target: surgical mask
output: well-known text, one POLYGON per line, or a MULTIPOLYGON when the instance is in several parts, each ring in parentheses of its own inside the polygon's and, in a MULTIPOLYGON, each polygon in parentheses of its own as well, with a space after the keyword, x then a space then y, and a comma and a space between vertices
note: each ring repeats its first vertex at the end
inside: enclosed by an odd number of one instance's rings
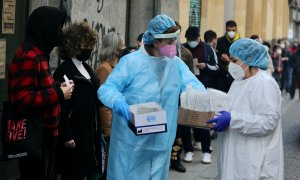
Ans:
POLYGON ((280 46, 283 50, 285 48, 285 44, 283 43, 281 43, 280 46))
POLYGON ((227 34, 229 38, 233 39, 235 36, 236 32, 234 31, 228 31, 227 34))
POLYGON ((276 52, 279 56, 280 55, 282 54, 282 50, 281 49, 277 49, 276 52))
POLYGON ((234 63, 230 62, 229 65, 229 66, 228 70, 231 76, 236 80, 241 80, 245 77, 245 73, 242 67, 241 66, 234 63))
POLYGON ((81 54, 80 54, 76 56, 79 61, 85 61, 89 59, 91 57, 92 49, 81 49, 81 54))
POLYGON ((162 56, 167 56, 165 57, 174 58, 172 57, 176 56, 177 53, 176 48, 176 44, 170 44, 172 45, 167 45, 159 48, 159 51, 162 56))
POLYGON ((188 41, 188 45, 192 48, 198 47, 196 46, 200 43, 197 41, 188 41))

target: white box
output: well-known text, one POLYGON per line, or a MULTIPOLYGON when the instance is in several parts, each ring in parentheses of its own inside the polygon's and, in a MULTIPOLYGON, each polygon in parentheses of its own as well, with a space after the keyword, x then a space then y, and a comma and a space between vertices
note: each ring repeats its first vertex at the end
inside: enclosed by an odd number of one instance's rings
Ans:
POLYGON ((160 105, 158 103, 154 102, 150 102, 148 103, 138 104, 129 106, 130 112, 132 113, 133 117, 133 118, 129 124, 129 126, 133 132, 137 135, 139 135, 157 133, 167 132, 167 124, 166 111, 162 109, 160 105))

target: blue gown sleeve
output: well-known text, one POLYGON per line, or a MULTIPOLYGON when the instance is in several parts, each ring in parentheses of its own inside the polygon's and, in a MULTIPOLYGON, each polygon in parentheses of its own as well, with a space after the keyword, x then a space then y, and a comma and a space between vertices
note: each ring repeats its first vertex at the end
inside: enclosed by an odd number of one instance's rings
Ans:
POLYGON ((178 63, 179 71, 182 83, 181 84, 181 92, 185 91, 187 86, 191 86, 196 89, 198 89, 202 91, 206 91, 205 87, 204 86, 196 77, 189 69, 187 65, 180 59, 179 58, 178 63))
POLYGON ((98 98, 104 105, 111 109, 113 108, 113 105, 116 100, 126 102, 125 98, 122 94, 124 90, 130 81, 128 65, 127 61, 123 57, 120 61, 115 67, 111 74, 108 77, 105 83, 101 85, 97 92, 98 98))

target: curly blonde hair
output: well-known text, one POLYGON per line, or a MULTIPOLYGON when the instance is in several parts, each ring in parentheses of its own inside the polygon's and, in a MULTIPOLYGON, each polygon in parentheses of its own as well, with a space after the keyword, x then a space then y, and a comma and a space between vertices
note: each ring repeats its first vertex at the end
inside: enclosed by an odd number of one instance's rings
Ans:
POLYGON ((81 44, 83 44, 88 47, 94 47, 97 41, 98 36, 97 35, 96 31, 95 31, 91 28, 87 22, 84 21, 79 23, 74 23, 64 30, 64 39, 63 43, 59 48, 59 55, 64 59, 70 59, 74 57, 75 57, 81 53, 81 44))

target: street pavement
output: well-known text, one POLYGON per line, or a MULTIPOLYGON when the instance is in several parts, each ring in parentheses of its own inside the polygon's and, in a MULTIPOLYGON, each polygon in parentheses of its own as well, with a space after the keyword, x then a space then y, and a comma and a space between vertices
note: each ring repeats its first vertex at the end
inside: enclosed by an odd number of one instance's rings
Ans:
MULTIPOLYGON (((296 95, 295 99, 291 100, 287 94, 282 94, 282 120, 283 138, 284 152, 285 174, 285 180, 300 180, 300 101, 296 95)), ((184 173, 180 173, 175 171, 171 169, 169 173, 169 180, 213 180, 217 175, 217 159, 216 155, 217 147, 216 140, 212 140, 213 153, 212 154, 212 163, 208 165, 201 163, 202 153, 201 151, 194 151, 193 162, 191 163, 186 163, 182 161, 182 164, 186 167, 187 171, 184 173)))
POLYGON ((284 154, 285 172, 285 179, 288 180, 300 180, 300 101, 297 96, 295 96, 295 99, 291 101, 287 96, 284 99, 283 104, 286 106, 282 108, 283 110, 282 116, 283 138, 284 154))
MULTIPOLYGON (((194 151, 193 160, 193 162, 189 163, 185 163, 183 160, 182 163, 186 168, 186 172, 184 173, 180 173, 172 169, 170 169, 169 176, 169 180, 214 180, 217 175, 217 165, 216 146, 216 140, 212 140, 212 146, 213 150, 212 155, 212 163, 210 164, 203 164, 201 163, 202 155, 202 151, 194 151)), ((182 157, 183 155, 185 153, 182 153, 182 157)))

